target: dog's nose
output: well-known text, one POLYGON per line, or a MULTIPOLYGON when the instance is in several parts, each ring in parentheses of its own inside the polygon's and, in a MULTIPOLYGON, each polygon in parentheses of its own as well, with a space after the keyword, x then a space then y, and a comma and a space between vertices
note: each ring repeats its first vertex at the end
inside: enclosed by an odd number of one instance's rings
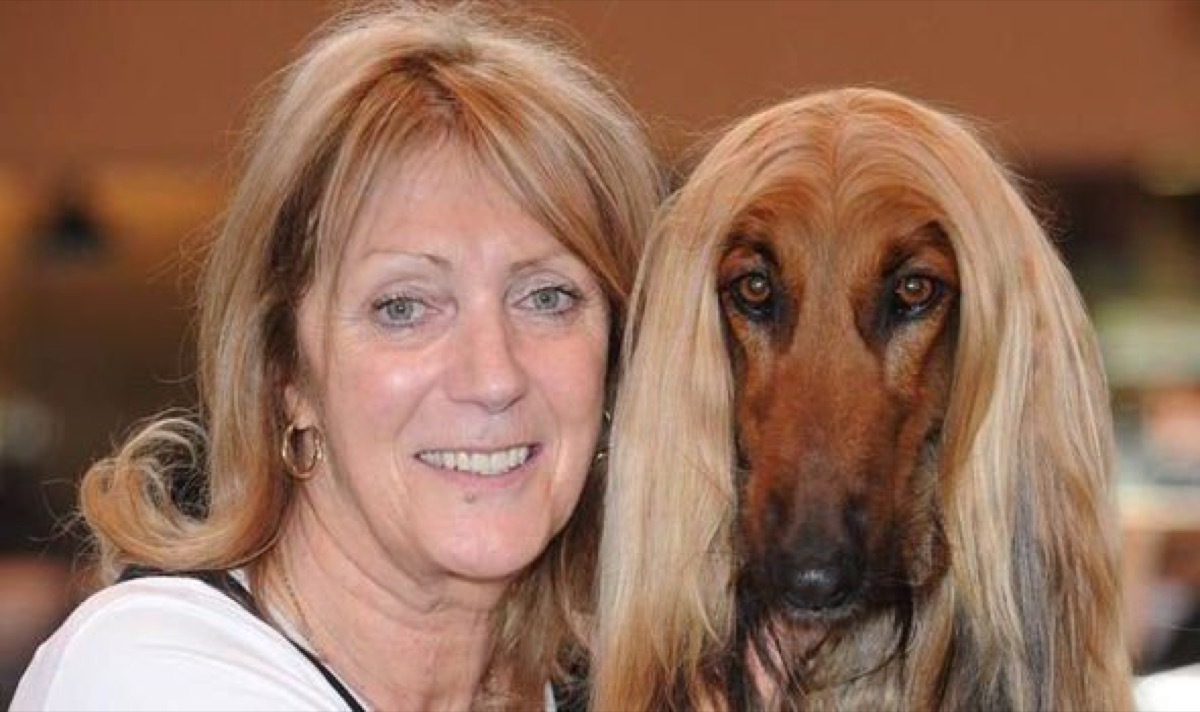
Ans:
POLYGON ((860 567, 853 563, 853 557, 848 555, 838 555, 822 561, 811 559, 796 563, 784 594, 785 599, 790 606, 800 610, 818 612, 836 608, 850 601, 861 586, 862 581, 860 567))
POLYGON ((767 598, 800 618, 836 619, 853 612, 855 603, 868 594, 868 562, 865 529, 865 508, 858 500, 850 499, 837 505, 810 496, 798 503, 779 498, 778 514, 774 520, 767 519, 766 544, 754 569, 762 578, 758 580, 767 598))
POLYGON ((802 569, 795 574, 789 589, 785 594, 789 603, 797 608, 815 611, 837 607, 846 601, 853 589, 850 573, 844 566, 832 565, 802 569))

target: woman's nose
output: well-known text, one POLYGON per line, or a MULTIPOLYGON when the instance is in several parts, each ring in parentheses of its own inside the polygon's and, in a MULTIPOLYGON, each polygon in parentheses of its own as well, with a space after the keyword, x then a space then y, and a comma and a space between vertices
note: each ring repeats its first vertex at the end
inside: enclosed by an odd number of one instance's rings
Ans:
POLYGON ((517 350, 512 328, 503 315, 489 312, 464 319, 458 323, 451 363, 447 371, 447 391, 451 399, 460 402, 477 404, 490 413, 502 412, 522 397, 528 387, 528 374, 517 350))

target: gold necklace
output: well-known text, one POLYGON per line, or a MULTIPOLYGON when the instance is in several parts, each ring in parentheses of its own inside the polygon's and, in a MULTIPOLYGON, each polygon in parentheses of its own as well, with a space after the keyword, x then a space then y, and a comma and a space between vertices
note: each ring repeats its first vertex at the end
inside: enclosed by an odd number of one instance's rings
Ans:
POLYGON ((299 618, 300 632, 305 639, 310 649, 315 654, 313 637, 314 631, 306 616, 292 582, 289 572, 289 568, 284 562, 280 567, 285 590, 291 607, 299 618))

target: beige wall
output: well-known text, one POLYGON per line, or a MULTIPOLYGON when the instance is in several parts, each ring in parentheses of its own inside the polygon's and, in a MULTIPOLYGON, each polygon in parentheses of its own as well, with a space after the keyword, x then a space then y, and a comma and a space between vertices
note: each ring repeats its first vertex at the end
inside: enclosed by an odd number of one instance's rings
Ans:
MULTIPOLYGON (((697 130, 714 127, 756 106, 803 89, 851 83, 872 83, 911 92, 985 119, 1017 160, 1060 163, 1120 162, 1200 152, 1200 3, 1185 1, 1020 1, 686 2, 678 0, 591 0, 584 2, 538 2, 539 8, 573 25, 586 51, 623 81, 635 105, 649 116, 664 146, 674 151, 697 130)), ((290 57, 295 46, 336 5, 313 1, 109 1, 87 2, 2 2, 0 13, 0 161, 47 171, 63 165, 112 160, 186 160, 222 168, 249 99, 258 84, 290 57)))

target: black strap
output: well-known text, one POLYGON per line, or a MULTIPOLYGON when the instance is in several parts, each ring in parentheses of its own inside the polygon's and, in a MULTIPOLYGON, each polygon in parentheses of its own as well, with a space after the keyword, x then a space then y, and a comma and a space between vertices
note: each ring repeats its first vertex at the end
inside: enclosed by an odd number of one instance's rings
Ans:
POLYGON ((561 712, 586 712, 588 699, 587 688, 577 682, 551 684, 556 711, 561 712))
MULTIPOLYGON (((199 580, 227 596, 257 618, 266 621, 250 591, 227 571, 215 570, 170 572, 141 566, 129 566, 120 574, 119 582, 154 576, 183 577, 199 580)), ((280 631, 281 635, 308 660, 317 669, 352 712, 366 712, 358 700, 327 667, 315 654, 280 631)))

